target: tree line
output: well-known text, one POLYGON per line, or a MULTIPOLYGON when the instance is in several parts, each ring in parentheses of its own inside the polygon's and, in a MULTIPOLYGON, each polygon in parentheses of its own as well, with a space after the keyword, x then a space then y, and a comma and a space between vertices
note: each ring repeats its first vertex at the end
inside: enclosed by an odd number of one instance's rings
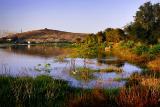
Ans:
POLYGON ((155 44, 159 42, 160 42, 160 3, 152 4, 151 2, 147 2, 140 6, 134 17, 134 21, 126 25, 123 29, 117 28, 107 28, 106 30, 98 32, 99 33, 93 34, 89 34, 86 38, 85 42, 89 44, 90 43, 95 43, 99 44, 107 42, 106 43, 112 42, 115 43, 121 42, 119 41, 124 40, 131 40, 140 41, 144 43, 151 44, 155 44))

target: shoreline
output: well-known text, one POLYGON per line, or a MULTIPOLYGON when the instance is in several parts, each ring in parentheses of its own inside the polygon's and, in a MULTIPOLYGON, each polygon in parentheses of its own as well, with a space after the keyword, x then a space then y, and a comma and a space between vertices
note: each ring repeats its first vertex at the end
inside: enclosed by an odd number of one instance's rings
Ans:
POLYGON ((119 45, 119 44, 117 45, 113 45, 113 48, 111 50, 113 54, 119 57, 123 60, 125 60, 132 63, 144 66, 145 67, 151 71, 156 72, 160 72, 160 58, 158 56, 160 55, 156 55, 155 58, 152 59, 150 58, 149 57, 147 54, 141 55, 137 55, 132 52, 130 51, 132 50, 126 49, 122 49, 119 45))

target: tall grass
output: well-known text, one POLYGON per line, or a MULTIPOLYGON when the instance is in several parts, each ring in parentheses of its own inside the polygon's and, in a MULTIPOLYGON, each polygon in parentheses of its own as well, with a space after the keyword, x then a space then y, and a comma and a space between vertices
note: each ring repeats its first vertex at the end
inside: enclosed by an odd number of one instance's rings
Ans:
POLYGON ((159 98, 160 100, 160 90, 157 90, 153 88, 149 88, 142 86, 134 86, 130 88, 125 88, 121 89, 119 96, 118 95, 117 100, 118 106, 123 107, 159 107, 160 105, 159 98))
POLYGON ((110 89, 106 90, 100 89, 94 89, 90 90, 84 90, 79 93, 80 94, 75 94, 71 96, 69 100, 67 105, 69 106, 67 107, 117 107, 117 104, 115 98, 117 96, 119 89, 110 89))
POLYGON ((12 78, 14 77, 7 77, 1 76, 0 79, 0 106, 3 107, 159 107, 160 105, 160 82, 159 78, 152 76, 146 76, 135 74, 129 80, 126 87, 124 87, 117 89, 97 89, 99 88, 92 89, 88 89, 72 88, 68 86, 67 82, 66 82, 59 80, 53 80, 51 77, 47 76, 38 76, 37 78, 21 77, 12 78))
POLYGON ((160 72, 160 58, 157 58, 157 59, 150 61, 147 65, 152 71, 156 72, 160 72))
POLYGON ((125 87, 121 89, 119 94, 117 98, 117 102, 119 106, 128 107, 159 107, 160 105, 160 79, 154 76, 155 75, 142 74, 144 75, 138 74, 134 74, 133 76, 129 78, 129 80, 126 85, 128 87, 125 87))
POLYGON ((35 79, 27 77, 16 78, 10 77, 0 77, 0 98, 1 98, 0 102, 0 106, 3 107, 38 107, 51 106, 58 107, 64 105, 63 101, 67 95, 67 92, 68 86, 66 82, 59 80, 53 80, 51 77, 47 76, 40 76, 36 78, 35 79))

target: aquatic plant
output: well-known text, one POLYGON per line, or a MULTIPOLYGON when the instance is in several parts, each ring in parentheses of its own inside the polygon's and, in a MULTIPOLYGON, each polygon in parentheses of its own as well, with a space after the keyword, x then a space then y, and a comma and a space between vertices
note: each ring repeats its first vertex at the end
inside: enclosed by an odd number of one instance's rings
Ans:
POLYGON ((71 75, 78 80, 81 80, 88 81, 96 77, 93 76, 93 72, 96 71, 88 68, 81 67, 83 68, 74 68, 76 69, 71 71, 71 75))
POLYGON ((45 72, 50 73, 52 70, 51 64, 47 63, 43 65, 42 64, 38 64, 38 65, 34 67, 34 70, 40 72, 44 71, 45 72))
POLYGON ((119 73, 123 72, 123 69, 121 67, 111 66, 112 65, 108 66, 108 67, 104 69, 101 69, 98 71, 103 72, 114 72, 119 73))
POLYGON ((116 77, 118 78, 114 78, 113 81, 121 82, 122 81, 126 81, 130 78, 124 78, 116 77))
POLYGON ((66 60, 66 56, 58 56, 56 57, 55 57, 54 61, 57 62, 63 63, 64 62, 69 62, 66 60))

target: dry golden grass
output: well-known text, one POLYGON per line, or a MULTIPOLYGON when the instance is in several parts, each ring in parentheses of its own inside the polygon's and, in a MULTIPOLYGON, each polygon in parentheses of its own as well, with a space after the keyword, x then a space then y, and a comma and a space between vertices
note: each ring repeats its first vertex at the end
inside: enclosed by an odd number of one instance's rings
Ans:
POLYGON ((159 107, 160 99, 160 91, 156 89, 152 88, 148 88, 140 85, 136 86, 132 86, 132 87, 128 89, 129 88, 125 88, 121 89, 119 96, 117 98, 117 102, 120 107, 159 107))
POLYGON ((83 91, 80 95, 74 96, 72 96, 69 100, 67 105, 69 106, 67 107, 115 107, 112 103, 109 97, 110 96, 105 95, 104 92, 98 89, 95 89, 90 92, 84 92, 83 94, 83 91))
POLYGON ((160 78, 158 78, 152 75, 145 75, 135 74, 137 75, 132 75, 129 80, 127 84, 128 84, 128 86, 140 85, 143 86, 156 89, 160 89, 160 78), (138 81, 138 85, 137 83, 138 81))
POLYGON ((160 58, 156 58, 155 60, 149 62, 147 65, 152 71, 160 72, 160 58))
POLYGON ((156 88, 160 88, 160 78, 155 78, 151 77, 145 78, 147 77, 143 78, 142 77, 141 84, 144 86, 156 88))
POLYGON ((119 43, 114 45, 112 51, 113 49, 113 54, 114 54, 124 60, 126 60, 130 62, 137 63, 143 65, 147 65, 148 68, 152 71, 160 72, 160 59, 159 57, 160 55, 156 55, 156 58, 154 60, 150 58, 147 54, 139 55, 136 54, 132 52, 132 50, 128 48, 123 48, 119 45, 121 44, 119 43))
POLYGON ((153 76, 149 76, 137 74, 134 74, 129 80, 127 84, 128 84, 128 86, 121 89, 119 94, 117 98, 117 102, 120 107, 122 106, 125 107, 159 107, 160 103, 160 78, 157 78, 153 76))
POLYGON ((140 56, 135 54, 129 49, 124 49, 120 47, 122 46, 118 46, 121 44, 116 44, 114 45, 112 51, 113 49, 113 54, 114 54, 124 60, 127 60, 131 62, 138 63, 142 63, 143 64, 148 61, 147 55, 142 55, 140 56))

